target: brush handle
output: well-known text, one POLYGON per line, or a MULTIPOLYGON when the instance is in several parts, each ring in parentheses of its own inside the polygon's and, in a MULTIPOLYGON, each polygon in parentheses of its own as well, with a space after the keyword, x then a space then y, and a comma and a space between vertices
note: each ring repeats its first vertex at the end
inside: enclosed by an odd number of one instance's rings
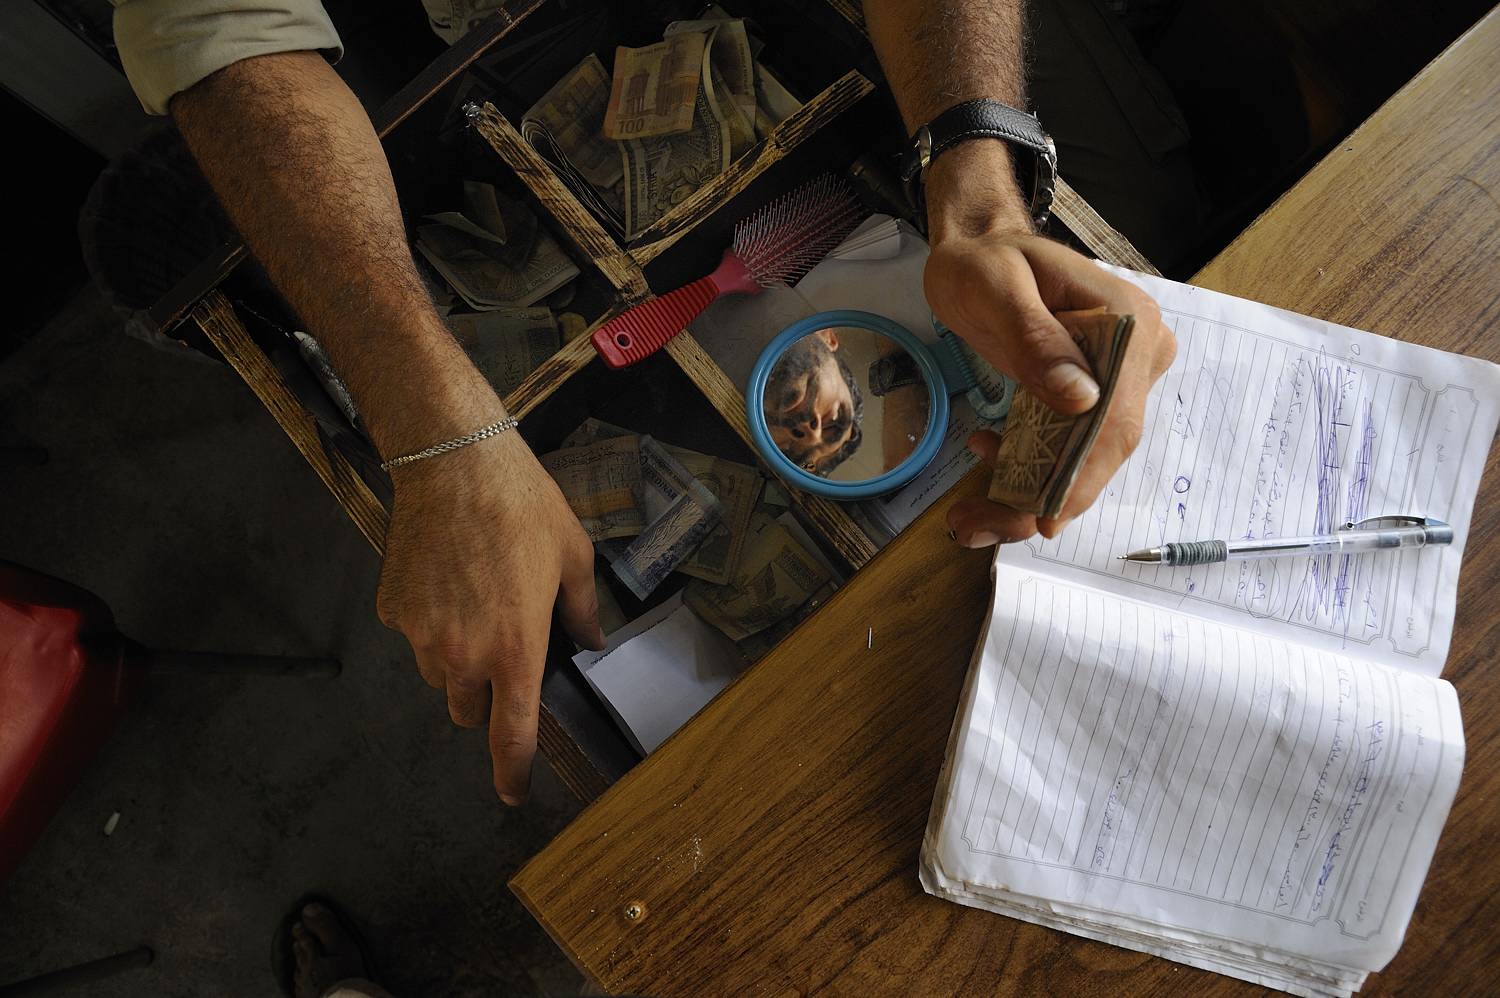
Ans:
POLYGON ((726 250, 719 266, 713 273, 659 297, 641 303, 611 319, 594 332, 591 342, 609 368, 619 369, 635 363, 654 353, 704 311, 708 305, 722 295, 732 293, 755 294, 761 289, 733 250, 726 250))

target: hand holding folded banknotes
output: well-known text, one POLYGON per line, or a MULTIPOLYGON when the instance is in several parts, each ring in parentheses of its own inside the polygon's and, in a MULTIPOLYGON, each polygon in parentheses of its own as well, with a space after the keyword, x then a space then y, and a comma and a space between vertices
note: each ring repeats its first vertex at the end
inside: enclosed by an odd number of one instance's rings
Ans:
POLYGON ((1175 339, 1148 295, 1065 246, 1027 232, 990 232, 980 236, 934 226, 934 246, 925 272, 926 291, 938 317, 996 367, 1022 385, 1000 434, 983 430, 971 435, 969 446, 996 471, 989 498, 962 499, 949 510, 949 524, 960 543, 975 548, 1024 539, 1036 533, 1055 537, 1069 520, 1087 509, 1139 442, 1147 393, 1175 357, 1175 339))

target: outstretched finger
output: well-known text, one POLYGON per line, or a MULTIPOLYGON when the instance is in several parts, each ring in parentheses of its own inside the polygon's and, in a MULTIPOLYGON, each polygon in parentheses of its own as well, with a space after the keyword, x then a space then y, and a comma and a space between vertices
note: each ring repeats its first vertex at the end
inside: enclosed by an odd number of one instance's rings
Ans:
POLYGON ((1013 509, 980 497, 959 500, 948 510, 947 521, 955 539, 964 547, 979 548, 1023 540, 1037 533, 1037 521, 1033 514, 1013 509))
POLYGON ((453 722, 460 727, 473 728, 483 725, 490 709, 490 686, 488 681, 450 675, 447 680, 446 693, 450 716, 453 722))
POLYGON ((450 717, 455 725, 468 728, 482 726, 489 711, 488 664, 466 648, 454 644, 432 643, 414 647, 419 671, 429 684, 445 691, 450 717))
POLYGON ((495 791, 503 803, 513 806, 523 804, 529 792, 532 764, 536 749, 541 676, 543 672, 550 624, 549 615, 543 614, 528 620, 513 636, 513 643, 496 664, 492 684, 488 735, 495 791))

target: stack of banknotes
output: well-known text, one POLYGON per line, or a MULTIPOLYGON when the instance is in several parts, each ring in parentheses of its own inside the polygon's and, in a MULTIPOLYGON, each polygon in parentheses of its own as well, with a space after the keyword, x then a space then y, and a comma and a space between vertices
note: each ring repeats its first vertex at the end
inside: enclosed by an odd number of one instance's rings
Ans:
MULTIPOLYGON (((541 462, 555 480, 615 577, 639 599, 645 600, 675 571, 689 577, 682 599, 691 610, 737 644, 748 660, 758 657, 830 595, 838 582, 834 571, 789 513, 790 498, 752 466, 658 442, 654 438, 590 418, 565 440, 563 448, 542 456, 541 462)), ((606 586, 600 586, 602 612, 607 633, 624 623, 623 614, 610 613, 606 586)))
POLYGON ((659 43, 639 48, 616 48, 612 75, 597 56, 590 54, 543 95, 521 120, 521 133, 593 215, 619 238, 634 239, 764 137, 801 104, 754 59, 758 47, 742 19, 730 18, 715 6, 700 19, 671 22, 659 43))

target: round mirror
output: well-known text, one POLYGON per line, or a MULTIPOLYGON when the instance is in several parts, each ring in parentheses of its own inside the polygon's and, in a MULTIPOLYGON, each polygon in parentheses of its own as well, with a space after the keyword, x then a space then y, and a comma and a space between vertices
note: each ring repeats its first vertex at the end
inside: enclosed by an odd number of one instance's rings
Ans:
POLYGON ((769 346, 756 367, 748 397, 752 431, 768 461, 785 470, 793 467, 795 483, 820 494, 858 499, 897 487, 914 476, 936 451, 946 415, 946 400, 932 357, 912 334, 893 322, 868 313, 847 311, 817 314, 788 328, 769 346))

